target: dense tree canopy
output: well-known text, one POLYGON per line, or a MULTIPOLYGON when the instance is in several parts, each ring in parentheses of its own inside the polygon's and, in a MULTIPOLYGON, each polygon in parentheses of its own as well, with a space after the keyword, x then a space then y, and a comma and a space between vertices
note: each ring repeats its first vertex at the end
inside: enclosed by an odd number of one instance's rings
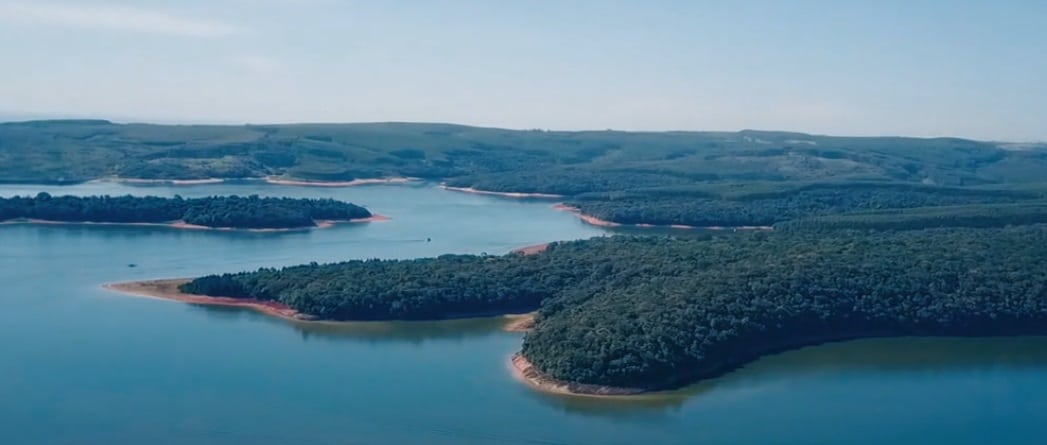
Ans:
POLYGON ((89 197, 57 196, 41 193, 33 197, 0 198, 0 221, 19 219, 32 219, 67 222, 164 223, 182 221, 186 223, 210 227, 255 228, 291 228, 315 226, 317 220, 346 220, 371 217, 370 211, 354 204, 328 199, 301 199, 260 197, 256 196, 241 197, 235 196, 186 199, 177 198, 119 196, 93 196, 89 197))
POLYGON ((542 373, 571 382, 654 389, 674 387, 730 369, 763 354, 824 341, 875 336, 926 335, 996 335, 1047 334, 1047 229, 1043 225, 1000 229, 950 229, 898 232, 781 233, 748 235, 702 241, 625 241, 617 247, 648 252, 635 260, 643 269, 642 274, 609 278, 604 286, 576 286, 547 304, 534 331, 525 338, 523 352, 542 373))
POLYGON ((604 220, 627 224, 656 224, 660 225, 681 224, 695 226, 769 226, 777 223, 805 217, 887 209, 900 209, 920 207, 1019 202, 1036 199, 1040 195, 1024 192, 934 187, 921 185, 852 183, 848 184, 817 184, 784 191, 764 192, 755 191, 735 196, 711 195, 703 190, 657 189, 618 193, 588 194, 577 196, 567 203, 587 214, 604 220))
POLYGON ((1047 201, 1026 201, 1015 203, 989 204, 977 204, 957 206, 927 207, 892 209, 826 215, 793 220, 774 225, 776 230, 803 231, 847 230, 857 229, 872 230, 908 230, 932 228, 957 227, 984 228, 1047 223, 1047 201))

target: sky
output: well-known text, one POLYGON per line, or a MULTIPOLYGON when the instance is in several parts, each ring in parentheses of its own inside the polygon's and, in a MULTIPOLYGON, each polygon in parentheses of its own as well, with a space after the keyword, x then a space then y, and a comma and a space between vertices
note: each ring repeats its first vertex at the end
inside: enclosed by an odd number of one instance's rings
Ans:
POLYGON ((1047 141, 1047 0, 820 0, 505 1, 397 0, 0 0, 0 116, 84 117, 169 123, 237 123, 405 121, 444 122, 511 128, 653 130, 783 130, 842 135, 950 136, 1009 141, 1047 141))

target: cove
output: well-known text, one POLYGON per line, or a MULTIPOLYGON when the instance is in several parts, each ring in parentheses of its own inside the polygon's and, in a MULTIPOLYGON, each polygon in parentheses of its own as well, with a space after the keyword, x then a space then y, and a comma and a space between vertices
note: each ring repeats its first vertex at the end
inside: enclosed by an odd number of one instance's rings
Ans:
POLYGON ((498 253, 555 239, 578 239, 610 233, 552 209, 548 201, 523 201, 442 191, 430 184, 322 189, 250 184, 136 187, 114 184, 86 184, 72 187, 2 186, 0 194, 114 194, 203 196, 225 194, 336 198, 358 203, 393 219, 380 224, 339 226, 321 231, 267 234, 191 232, 136 227, 0 226, 0 277, 6 285, 0 321, 0 438, 10 444, 137 443, 173 444, 398 443, 469 444, 808 443, 1040 443, 1047 405, 1047 338, 866 340, 807 348, 761 359, 725 376, 678 391, 625 400, 590 400, 540 394, 510 378, 504 361, 519 348, 521 335, 501 332, 499 319, 427 323, 374 323, 349 326, 299 326, 248 311, 188 305, 125 297, 99 288, 102 283, 183 276, 355 258, 406 258, 453 253, 498 253))

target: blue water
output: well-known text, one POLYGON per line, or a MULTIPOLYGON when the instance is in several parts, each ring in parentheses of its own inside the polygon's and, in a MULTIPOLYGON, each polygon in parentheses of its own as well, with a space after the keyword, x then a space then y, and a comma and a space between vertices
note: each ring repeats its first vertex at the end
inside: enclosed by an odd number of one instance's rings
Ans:
POLYGON ((109 293, 98 286, 107 282, 183 276, 355 258, 405 258, 450 253, 505 253, 513 248, 553 240, 586 238, 607 233, 550 208, 550 202, 510 200, 448 192, 428 185, 325 189, 266 186, 262 184, 138 187, 101 183, 68 187, 1 186, 0 194, 138 194, 197 196, 223 194, 331 197, 355 202, 394 219, 387 222, 336 226, 330 229, 275 234, 204 232, 142 227, 0 225, 0 282, 5 283, 0 314, 0 444, 19 444, 816 444, 1041 443, 1047 428, 1047 338, 870 340, 810 348, 763 359, 727 376, 679 391, 623 401, 558 397, 535 392, 513 380, 506 370, 506 358, 519 348, 521 335, 501 332, 497 319, 434 323, 375 323, 338 327, 302 327, 247 311, 200 307, 109 293))

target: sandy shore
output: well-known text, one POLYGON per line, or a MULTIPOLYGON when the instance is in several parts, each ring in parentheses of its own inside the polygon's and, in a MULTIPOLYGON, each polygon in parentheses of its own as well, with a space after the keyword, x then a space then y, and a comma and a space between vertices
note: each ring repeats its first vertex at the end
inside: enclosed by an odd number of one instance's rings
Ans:
POLYGON ((372 214, 372 217, 347 220, 317 220, 315 226, 290 228, 252 228, 214 227, 191 224, 181 221, 175 221, 164 223, 133 223, 111 222, 92 222, 88 221, 78 222, 57 221, 34 219, 22 219, 2 221, 0 225, 28 224, 61 225, 104 226, 123 226, 156 227, 186 230, 233 231, 266 233, 267 232, 281 232, 311 230, 317 228, 330 228, 337 224, 352 223, 363 223, 387 221, 391 219, 382 215, 372 214))
POLYGON ((548 248, 551 243, 541 243, 543 244, 532 245, 519 248, 511 250, 511 253, 515 253, 524 255, 528 255, 537 254, 543 252, 548 248))
MULTIPOLYGON (((582 213, 580 209, 560 203, 553 206, 554 209, 575 214, 582 221, 595 226, 606 227, 620 227, 622 224, 604 220, 582 213)), ((654 227, 649 225, 643 225, 647 227, 654 227)))
POLYGON ((454 187, 441 184, 439 187, 445 190, 468 193, 513 198, 527 198, 550 199, 562 199, 564 195, 538 193, 499 192, 480 190, 469 187, 454 187))
POLYGON ((552 394, 588 397, 605 397, 628 396, 644 393, 644 390, 636 388, 625 388, 597 385, 583 384, 567 382, 551 378, 543 375, 520 353, 516 353, 509 359, 508 364, 514 378, 540 391, 552 394))
POLYGON ((656 228, 663 228, 689 230, 711 230, 715 231, 740 230, 750 231, 757 230, 773 230, 773 226, 695 226, 675 224, 670 225, 638 224, 623 224, 605 220, 589 215, 582 213, 580 209, 560 203, 553 206, 554 209, 575 214, 581 220, 591 225, 610 228, 615 227, 656 228))
POLYGON ((503 330, 509 332, 527 332, 534 328, 535 322, 536 312, 530 312, 532 313, 521 314, 505 315, 504 317, 508 322, 503 326, 503 330))
POLYGON ((404 184, 418 181, 418 178, 400 177, 383 178, 355 179, 351 181, 314 181, 289 179, 271 176, 263 179, 266 183, 275 185, 294 186, 321 187, 349 187, 365 185, 388 184, 404 184))
POLYGON ((316 317, 303 314, 281 303, 257 300, 220 297, 215 297, 187 294, 178 290, 178 286, 191 280, 190 279, 180 278, 107 284, 103 285, 104 288, 129 295, 175 301, 193 304, 235 307, 241 307, 257 311, 268 315, 299 322, 312 320, 316 317))

